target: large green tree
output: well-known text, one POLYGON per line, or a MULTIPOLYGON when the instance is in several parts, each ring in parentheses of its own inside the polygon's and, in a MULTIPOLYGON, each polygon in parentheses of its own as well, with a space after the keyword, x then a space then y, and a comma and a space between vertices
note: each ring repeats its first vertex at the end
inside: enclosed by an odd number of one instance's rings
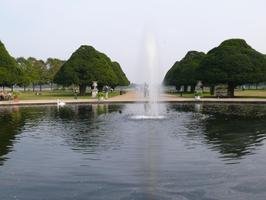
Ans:
POLYGON ((109 57, 93 48, 92 46, 82 45, 79 49, 74 52, 71 56, 62 66, 55 76, 54 81, 59 84, 65 85, 67 86, 72 84, 79 85, 80 95, 85 95, 86 87, 92 84, 92 81, 98 81, 98 85, 100 88, 105 85, 108 85, 113 87, 119 85, 119 80, 116 74, 113 69, 114 64, 112 62, 109 57))
POLYGON ((197 70, 201 62, 205 56, 206 55, 202 52, 193 51, 189 51, 186 55, 181 61, 177 61, 167 73, 164 79, 164 84, 167 85, 173 85, 177 87, 178 88, 180 88, 180 86, 185 86, 186 89, 190 85, 193 92, 194 90, 198 80, 198 70, 197 70))
POLYGON ((199 69, 200 75, 201 73, 200 79, 206 84, 228 84, 228 96, 233 97, 236 86, 249 83, 257 83, 262 82, 266 80, 266 60, 264 55, 258 52, 249 46, 244 40, 240 39, 231 39, 223 42, 217 47, 209 51, 206 56, 201 63, 199 69))
POLYGON ((181 68, 179 64, 179 61, 176 61, 174 64, 169 70, 166 74, 163 81, 163 84, 167 86, 175 86, 177 90, 179 90, 181 85, 179 84, 176 76, 180 73, 181 73, 181 68))
POLYGON ((21 74, 21 72, 15 59, 11 56, 10 55, 6 49, 3 43, 0 40, 0 85, 3 86, 12 86, 17 83, 21 74))
POLYGON ((118 81, 117 85, 122 86, 126 86, 130 84, 129 80, 128 79, 122 69, 119 63, 117 62, 112 62, 112 68, 117 78, 117 83, 118 81))

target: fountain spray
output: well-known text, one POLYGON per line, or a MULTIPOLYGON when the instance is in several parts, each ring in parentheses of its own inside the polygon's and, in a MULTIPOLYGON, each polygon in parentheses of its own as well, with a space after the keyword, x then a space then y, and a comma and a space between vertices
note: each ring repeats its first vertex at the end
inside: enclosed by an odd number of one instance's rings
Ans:
POLYGON ((156 42, 154 34, 150 33, 147 35, 145 47, 146 45, 147 63, 147 72, 146 72, 148 76, 147 78, 148 84, 148 108, 145 114, 151 116, 159 116, 159 109, 158 105, 159 97, 159 90, 160 86, 159 77, 159 64, 157 48, 156 42))

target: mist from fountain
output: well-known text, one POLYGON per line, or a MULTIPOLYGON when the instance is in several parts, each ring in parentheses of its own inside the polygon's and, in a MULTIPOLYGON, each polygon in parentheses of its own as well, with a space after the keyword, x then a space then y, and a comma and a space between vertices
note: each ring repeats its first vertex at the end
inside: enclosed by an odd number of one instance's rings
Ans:
POLYGON ((133 116, 132 118, 137 119, 162 119, 165 117, 161 115, 160 114, 160 109, 159 102, 161 90, 160 69, 159 58, 157 48, 156 40, 154 34, 150 33, 151 34, 147 34, 147 36, 145 40, 146 60, 146 64, 141 73, 145 73, 144 94, 144 98, 146 102, 147 99, 147 103, 145 103, 144 108, 144 114, 142 115, 133 116))
POLYGON ((146 40, 147 63, 148 83, 148 104, 149 106, 146 112, 148 112, 146 114, 150 116, 159 116, 159 109, 158 105, 159 97, 159 85, 158 78, 159 80, 158 74, 159 62, 158 58, 157 47, 154 35, 153 34, 149 34, 146 40))

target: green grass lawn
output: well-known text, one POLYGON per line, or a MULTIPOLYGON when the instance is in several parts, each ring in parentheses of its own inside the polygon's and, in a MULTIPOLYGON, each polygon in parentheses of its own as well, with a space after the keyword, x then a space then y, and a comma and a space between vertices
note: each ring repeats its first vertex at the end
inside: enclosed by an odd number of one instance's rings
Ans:
MULTIPOLYGON (((235 90, 235 98, 266 98, 266 90, 235 90)), ((181 97, 179 93, 175 93, 174 95, 178 96, 176 97, 186 98, 194 98, 194 93, 183 93, 181 97)), ((215 96, 209 94, 211 93, 207 92, 204 92, 203 97, 204 98, 215 98, 215 96)))
MULTIPOLYGON (((188 93, 190 92, 186 93, 182 93, 182 96, 180 96, 180 93, 174 93, 175 96, 182 98, 194 98, 195 96, 195 94, 193 93, 188 93)), ((208 98, 212 97, 209 92, 204 92, 203 95, 204 98, 207 98, 210 97, 208 98)))
POLYGON ((266 90, 243 90, 245 91, 240 90, 236 90, 235 92, 235 96, 238 98, 266 98, 266 90))
MULTIPOLYGON (((64 90, 58 90, 54 91, 42 91, 40 95, 36 95, 35 93, 29 91, 25 92, 19 92, 18 94, 19 100, 45 100, 68 99, 74 99, 74 95, 72 91, 64 90)), ((91 93, 86 93, 86 95, 84 96, 78 96, 78 99, 91 99, 91 93)), ((115 96, 119 95, 119 92, 117 91, 113 91, 115 92, 109 93, 109 98, 115 96)))

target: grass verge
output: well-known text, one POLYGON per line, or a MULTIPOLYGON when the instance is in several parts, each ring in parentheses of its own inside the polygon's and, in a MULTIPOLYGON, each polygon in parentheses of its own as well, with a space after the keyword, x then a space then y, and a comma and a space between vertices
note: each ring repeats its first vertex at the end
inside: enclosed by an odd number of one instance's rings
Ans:
MULTIPOLYGON (((33 92, 19 92, 18 94, 19 100, 54 100, 58 99, 67 100, 75 99, 75 96, 72 91, 68 91, 58 90, 56 91, 46 91, 38 92, 38 94, 33 92)), ((86 93, 86 95, 84 96, 77 96, 78 99, 92 99, 91 94, 92 93, 86 93)), ((113 91, 115 92, 109 93, 109 98, 119 95, 119 92, 117 91, 113 91)))

